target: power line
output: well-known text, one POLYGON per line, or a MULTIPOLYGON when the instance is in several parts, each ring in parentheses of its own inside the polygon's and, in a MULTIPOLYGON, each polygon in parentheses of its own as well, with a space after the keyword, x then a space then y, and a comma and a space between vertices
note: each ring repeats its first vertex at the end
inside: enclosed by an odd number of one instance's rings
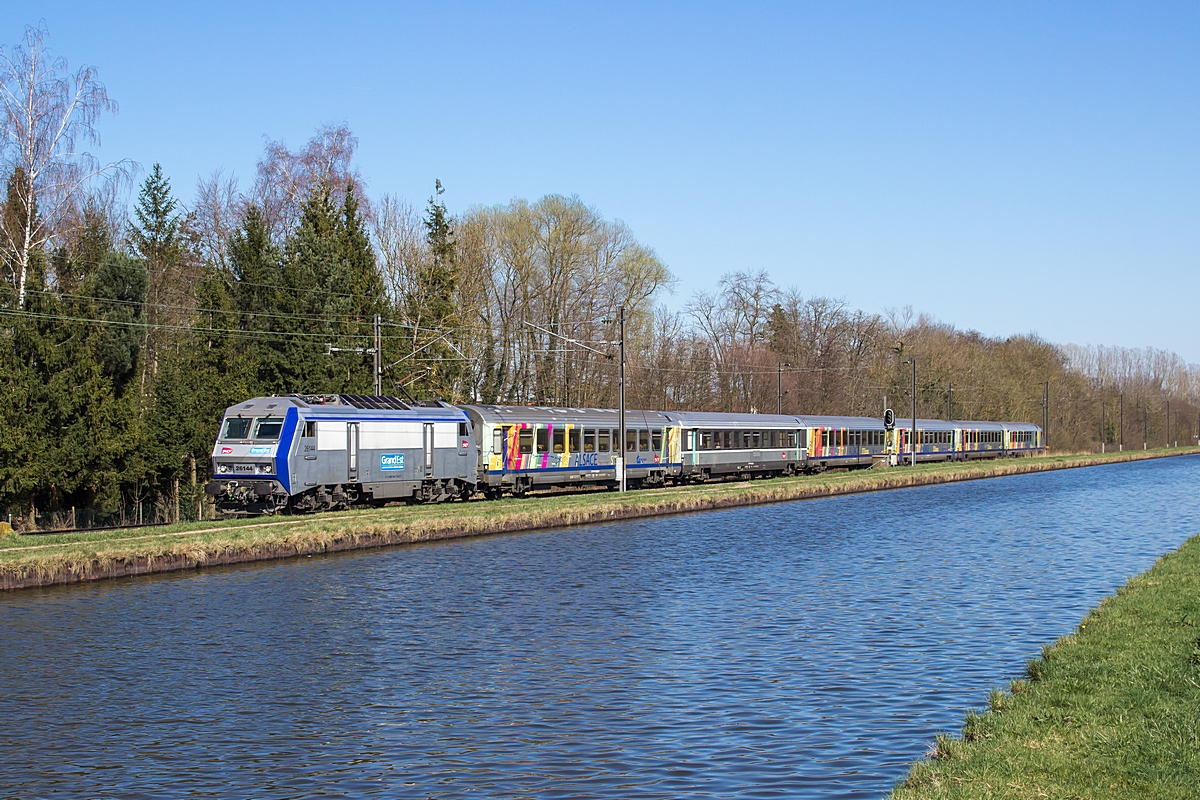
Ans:
MULTIPOLYGON (((316 339, 324 341, 330 339, 331 333, 317 333, 274 331, 260 331, 179 325, 66 316, 0 309, 0 316, 12 319, 32 318, 64 322, 74 322, 115 326, 133 328, 141 330, 171 330, 198 333, 220 334, 250 338, 281 339, 293 338, 316 339)), ((380 337, 398 341, 408 341, 407 337, 380 337)), ((361 334, 356 338, 368 338, 368 334, 361 334)))
POLYGON ((299 319, 323 322, 360 322, 364 324, 372 324, 365 317, 345 315, 323 316, 297 313, 291 314, 283 314, 235 309, 224 309, 204 308, 160 303, 64 293, 56 293, 49 290, 27 290, 27 293, 49 294, 56 297, 83 300, 127 306, 137 306, 162 310, 178 310, 201 314, 228 314, 243 317, 254 317, 268 319, 299 319))

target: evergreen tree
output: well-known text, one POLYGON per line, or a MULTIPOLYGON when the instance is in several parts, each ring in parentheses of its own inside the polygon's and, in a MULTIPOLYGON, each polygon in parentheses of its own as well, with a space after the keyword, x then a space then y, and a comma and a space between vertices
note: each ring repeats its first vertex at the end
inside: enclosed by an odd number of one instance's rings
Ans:
POLYGON ((0 298, 5 306, 15 305, 17 298, 17 289, 16 282, 21 266, 16 255, 26 249, 27 244, 14 239, 23 236, 24 224, 27 218, 32 220, 34 224, 40 224, 36 199, 28 186, 24 171, 18 166, 10 175, 6 185, 6 196, 4 208, 0 215, 0 236, 8 237, 6 241, 0 243, 0 257, 4 259, 5 293, 0 298), (26 197, 33 206, 33 215, 27 215, 26 197))
POLYGON ((452 344, 458 338, 453 331, 459 324, 456 305, 457 245, 453 228, 445 206, 439 199, 443 189, 439 179, 435 185, 435 195, 429 199, 424 222, 429 250, 429 260, 419 271, 413 292, 406 298, 408 319, 417 321, 417 329, 411 331, 412 352, 420 350, 428 371, 422 383, 428 393, 439 399, 458 400, 464 365, 459 352, 452 344))
POLYGON ((137 204, 134 210, 137 223, 130 231, 130 241, 135 253, 146 262, 147 270, 152 276, 157 272, 166 273, 170 266, 177 264, 183 252, 183 242, 180 233, 180 219, 176 212, 178 204, 171 194, 170 181, 163 175, 160 163, 155 163, 140 191, 137 204))
POLYGON ((137 224, 130 229, 130 243, 134 254, 142 260, 146 278, 146 324, 142 338, 142 349, 146 351, 141 378, 141 390, 146 393, 158 368, 159 352, 173 338, 169 329, 164 326, 183 321, 181 309, 185 281, 181 272, 185 250, 180 231, 180 220, 176 211, 178 204, 171 194, 170 182, 163 174, 161 165, 156 162, 142 186, 134 212, 137 224))

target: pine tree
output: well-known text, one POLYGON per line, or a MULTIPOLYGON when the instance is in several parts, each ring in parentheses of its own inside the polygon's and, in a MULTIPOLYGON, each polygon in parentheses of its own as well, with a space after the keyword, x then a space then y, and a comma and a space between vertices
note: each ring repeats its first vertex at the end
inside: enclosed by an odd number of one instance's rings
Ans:
POLYGON ((179 204, 171 195, 170 181, 163 175, 161 165, 156 162, 142 186, 134 212, 138 223, 130 232, 130 240, 136 254, 146 261, 148 271, 152 275, 157 270, 163 270, 176 263, 182 254, 183 244, 180 234, 180 218, 175 212, 179 204))
POLYGON ((142 348, 146 353, 141 378, 141 389, 144 394, 152 383, 158 367, 159 353, 172 338, 163 325, 181 321, 179 312, 184 294, 182 270, 184 246, 180 233, 180 220, 176 210, 179 204, 171 195, 170 181, 163 175, 161 165, 156 162, 142 186, 134 212, 137 223, 130 231, 130 241, 134 254, 141 259, 146 277, 147 324, 143 333, 142 348))
POLYGON ((429 372, 422 382, 427 392, 440 399, 457 401, 464 367, 460 354, 453 344, 458 337, 453 332, 459 323, 456 304, 457 244, 452 226, 444 204, 439 199, 443 189, 439 179, 435 184, 435 195, 429 199, 424 222, 430 257, 419 273, 414 292, 406 300, 408 318, 416 322, 416 329, 411 331, 412 353, 421 348, 429 372))

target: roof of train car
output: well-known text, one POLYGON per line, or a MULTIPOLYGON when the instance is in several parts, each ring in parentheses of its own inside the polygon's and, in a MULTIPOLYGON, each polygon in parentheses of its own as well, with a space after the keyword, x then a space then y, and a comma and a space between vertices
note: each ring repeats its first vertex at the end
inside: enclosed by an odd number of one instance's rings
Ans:
POLYGON ((224 415, 270 415, 277 414, 282 416, 289 407, 314 411, 325 411, 342 415, 370 417, 393 417, 399 415, 415 415, 425 418, 445 417, 449 419, 462 420, 465 414, 458 408, 444 404, 425 404, 411 405, 395 398, 349 395, 290 395, 278 396, 256 397, 228 407, 224 415), (371 402, 374 407, 362 407, 371 402))
POLYGON ((1001 424, 1008 430, 1027 431, 1041 431, 1041 426, 1032 423, 1022 422, 1006 422, 1001 424))
POLYGON ((883 418, 876 418, 828 415, 801 415, 800 418, 807 427, 822 428, 840 428, 863 429, 871 430, 884 428, 883 418))
MULTIPOLYGON (((931 419, 917 418, 917 428, 924 430, 956 430, 964 426, 958 421, 950 421, 935 419, 931 419)), ((911 418, 901 418, 897 417, 895 420, 895 428, 900 429, 912 429, 911 418)))
POLYGON ((752 426, 789 428, 804 427, 798 416, 789 415, 706 412, 672 411, 662 413, 679 422, 684 427, 692 428, 705 427, 721 427, 727 425, 745 425, 752 426))
MULTIPOLYGON (((1029 423, 1019 422, 1005 422, 970 420, 953 420, 949 421, 918 418, 917 422, 918 428, 925 430, 948 430, 955 429, 978 430, 1041 430, 1040 426, 1029 423)), ((911 421, 906 418, 897 418, 895 422, 895 428, 906 429, 911 428, 911 421)))
MULTIPOLYGON (((536 423, 549 423, 558 422, 606 427, 615 427, 619 424, 618 413, 615 409, 540 407, 532 406, 464 405, 463 409, 475 412, 486 422, 499 423, 525 422, 536 423)), ((666 425, 671 420, 661 412, 630 409, 626 411, 626 427, 649 424, 666 425)))

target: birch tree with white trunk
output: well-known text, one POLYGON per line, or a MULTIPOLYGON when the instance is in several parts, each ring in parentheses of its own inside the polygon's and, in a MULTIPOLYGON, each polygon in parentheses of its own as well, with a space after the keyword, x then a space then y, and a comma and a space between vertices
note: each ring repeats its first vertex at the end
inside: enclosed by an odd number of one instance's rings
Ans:
POLYGON ((45 45, 45 29, 28 27, 22 44, 0 50, 0 166, 13 180, 19 214, 5 215, 0 222, 0 246, 9 283, 15 288, 18 309, 24 305, 31 253, 52 243, 73 217, 72 208, 93 181, 128 178, 134 164, 128 161, 104 163, 84 148, 101 145, 96 124, 105 113, 116 114, 118 104, 110 98, 95 69, 86 65, 71 73, 66 59, 53 57, 45 45))

